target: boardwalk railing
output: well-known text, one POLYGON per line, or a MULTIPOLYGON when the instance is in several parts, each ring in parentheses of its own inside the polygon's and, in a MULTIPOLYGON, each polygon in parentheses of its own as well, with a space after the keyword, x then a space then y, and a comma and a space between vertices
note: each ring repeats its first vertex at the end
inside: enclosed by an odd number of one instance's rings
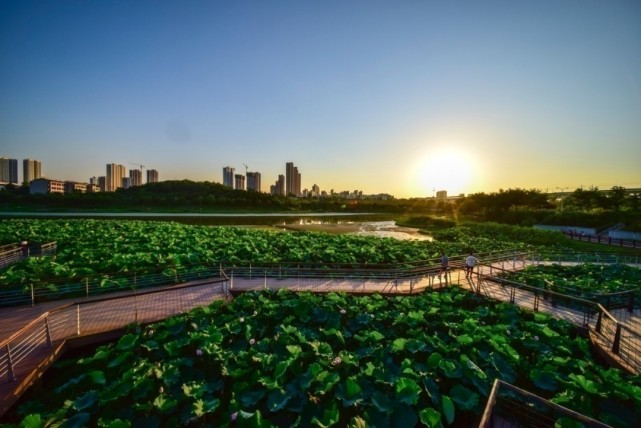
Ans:
POLYGON ((132 323, 147 323, 160 320, 192 309, 195 307, 208 305, 213 299, 227 298, 230 280, 224 277, 191 282, 187 284, 151 290, 139 291, 133 295, 129 293, 94 299, 89 299, 70 303, 44 313, 0 343, 0 381, 12 381, 17 379, 21 362, 34 353, 44 352, 69 338, 120 329, 132 323), (190 289, 190 293, 183 293, 186 288, 190 289))
POLYGON ((617 358, 616 362, 631 373, 641 373, 641 334, 625 323, 616 319, 601 303, 574 296, 509 280, 500 275, 508 272, 494 266, 486 266, 486 270, 490 274, 476 273, 475 292, 492 297, 491 286, 498 285, 509 302, 514 304, 518 300, 522 306, 526 303, 530 304, 533 311, 544 310, 555 313, 557 317, 565 318, 569 321, 579 324, 587 328, 594 334, 593 339, 597 341, 599 346, 612 352, 617 358), (558 309, 562 308, 567 309, 565 312, 558 309))
MULTIPOLYGON (((42 302, 73 298, 96 296, 127 290, 137 290, 164 285, 177 284, 203 278, 218 277, 223 269, 230 276, 249 278, 261 277, 276 278, 314 277, 321 278, 364 279, 365 277, 412 282, 424 278, 433 280, 440 271, 440 258, 427 260, 391 264, 331 263, 274 263, 230 262, 226 261, 209 265, 166 266, 152 272, 146 271, 130 271, 79 278, 73 282, 54 280, 43 280, 38 283, 33 282, 19 288, 0 290, 0 306, 35 305, 42 302)), ((514 251, 503 251, 477 255, 479 259, 490 262, 519 263, 523 260, 532 258, 531 254, 514 251)), ((454 269, 463 265, 464 256, 451 256, 449 265, 454 269)))
POLYGON ((55 254, 57 247, 56 241, 43 244, 35 243, 23 246, 23 245, 19 243, 11 244, 0 246, 0 269, 27 258, 30 256, 47 256, 55 254))
POLYGON ((633 248, 641 248, 641 241, 635 239, 615 238, 608 236, 596 235, 580 234, 569 232, 565 232, 563 233, 571 239, 594 243, 598 243, 633 248))
POLYGON ((478 428, 509 427, 532 427, 579 426, 587 428, 605 428, 609 426, 533 394, 496 378, 495 380, 478 428), (561 420, 569 420, 577 423, 570 425, 557 424, 561 420))

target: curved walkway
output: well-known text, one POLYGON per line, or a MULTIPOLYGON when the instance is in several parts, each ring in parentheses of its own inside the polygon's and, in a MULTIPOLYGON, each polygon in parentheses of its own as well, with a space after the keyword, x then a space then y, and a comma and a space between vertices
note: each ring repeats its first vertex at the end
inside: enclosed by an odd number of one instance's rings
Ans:
MULTIPOLYGON (((412 294, 451 285, 456 285, 497 300, 508 301, 527 309, 542 311, 596 331, 597 319, 579 310, 568 309, 524 290, 507 287, 491 280, 494 269, 514 271, 525 267, 530 263, 524 259, 479 267, 471 279, 466 278, 461 269, 451 270, 447 279, 439 276, 436 269, 417 277, 399 279, 353 278, 252 278, 242 277, 216 278, 132 293, 128 292, 103 298, 50 302, 31 307, 0 308, 0 416, 5 413, 28 387, 70 346, 106 340, 104 334, 121 334, 126 326, 132 323, 150 323, 229 297, 229 291, 238 292, 268 288, 273 289, 285 288, 302 291, 325 292, 339 291, 353 293, 412 294), (16 337, 20 329, 21 338, 16 337)), ((600 334, 591 338, 616 362, 623 360, 612 352, 613 322, 600 320, 605 326, 600 334)), ((641 335, 641 320, 638 313, 631 316, 626 313, 627 325, 641 335)), ((625 356, 640 352, 641 344, 633 341, 631 345, 622 346, 619 353, 625 356)), ((640 365, 626 367, 629 371, 641 372, 640 365)), ((627 336, 621 343, 631 343, 627 336)))

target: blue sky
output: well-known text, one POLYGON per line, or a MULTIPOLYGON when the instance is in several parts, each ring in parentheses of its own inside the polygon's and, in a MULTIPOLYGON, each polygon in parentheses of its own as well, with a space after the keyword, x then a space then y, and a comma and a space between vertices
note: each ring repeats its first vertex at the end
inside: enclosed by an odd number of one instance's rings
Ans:
POLYGON ((285 163, 292 160, 301 170, 303 187, 392 193, 398 197, 431 196, 434 189, 456 194, 514 187, 548 189, 599 186, 641 187, 641 3, 637 1, 236 1, 55 1, 40 2, 0 0, 0 156, 41 159, 45 176, 86 182, 90 176, 104 175, 106 163, 139 163, 158 170, 162 179, 221 180, 224 165, 261 172, 264 191, 285 171, 285 163))

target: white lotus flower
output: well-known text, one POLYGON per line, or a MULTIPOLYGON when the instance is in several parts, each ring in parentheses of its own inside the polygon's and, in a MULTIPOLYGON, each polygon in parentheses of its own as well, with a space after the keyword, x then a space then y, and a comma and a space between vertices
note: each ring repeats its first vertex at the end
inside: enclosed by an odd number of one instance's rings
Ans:
POLYGON ((342 361, 340 357, 337 356, 332 362, 333 365, 337 365, 341 364, 342 361))
POLYGON ((344 315, 344 313, 345 315, 347 311, 345 309, 341 309, 340 312, 340 313, 344 315))
POLYGON ((238 320, 242 323, 244 322, 244 317, 242 317, 238 320))
POLYGON ((539 337, 538 336, 534 336, 534 339, 537 341, 539 341, 539 337))
POLYGON ((250 346, 251 345, 254 345, 256 342, 257 341, 253 338, 252 337, 249 341, 250 346))
POLYGON ((164 389, 163 386, 160 386, 159 391, 160 394, 163 394, 164 393, 164 389))
POLYGON ((203 355, 203 351, 201 349, 197 349, 196 351, 196 355, 198 356, 202 356, 203 355))

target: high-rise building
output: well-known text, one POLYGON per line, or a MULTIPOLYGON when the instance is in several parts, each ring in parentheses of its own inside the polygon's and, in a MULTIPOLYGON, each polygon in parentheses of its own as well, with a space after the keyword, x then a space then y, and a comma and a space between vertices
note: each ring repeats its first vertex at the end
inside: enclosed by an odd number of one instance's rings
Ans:
POLYGON ((258 172, 247 172, 247 190, 250 191, 261 192, 261 174, 258 172))
POLYGON ((278 195, 285 196, 286 194, 285 180, 285 176, 281 174, 278 177, 277 185, 278 195))
POLYGON ((232 188, 234 188, 234 172, 236 170, 232 167, 228 166, 223 168, 223 185, 232 188))
POLYGON ((98 179, 98 186, 101 192, 105 192, 107 187, 107 180, 106 176, 99 176, 98 179))
POLYGON ((159 178, 158 171, 154 169, 148 169, 147 172, 147 183, 155 183, 159 181, 159 178))
POLYGON ((129 171, 129 177, 131 180, 131 186, 140 186, 143 184, 142 181, 142 171, 137 169, 133 169, 129 171))
POLYGON ((234 188, 238 190, 245 190, 245 176, 241 174, 235 174, 234 178, 235 178, 234 184, 234 188))
POLYGON ((123 187, 123 181, 122 179, 126 177, 126 167, 122 165, 111 163, 113 164, 107 164, 106 169, 106 187, 105 191, 110 192, 116 191, 119 188, 123 187))
POLYGON ((28 184, 35 179, 42 177, 41 168, 41 162, 37 160, 27 159, 23 159, 23 183, 28 184))
POLYGON ((286 183, 285 190, 287 195, 301 196, 301 175, 298 170, 297 166, 294 166, 293 162, 286 162, 286 183))
POLYGON ((12 159, 4 157, 0 157, 0 183, 7 184, 18 184, 18 163, 17 159, 12 159))

